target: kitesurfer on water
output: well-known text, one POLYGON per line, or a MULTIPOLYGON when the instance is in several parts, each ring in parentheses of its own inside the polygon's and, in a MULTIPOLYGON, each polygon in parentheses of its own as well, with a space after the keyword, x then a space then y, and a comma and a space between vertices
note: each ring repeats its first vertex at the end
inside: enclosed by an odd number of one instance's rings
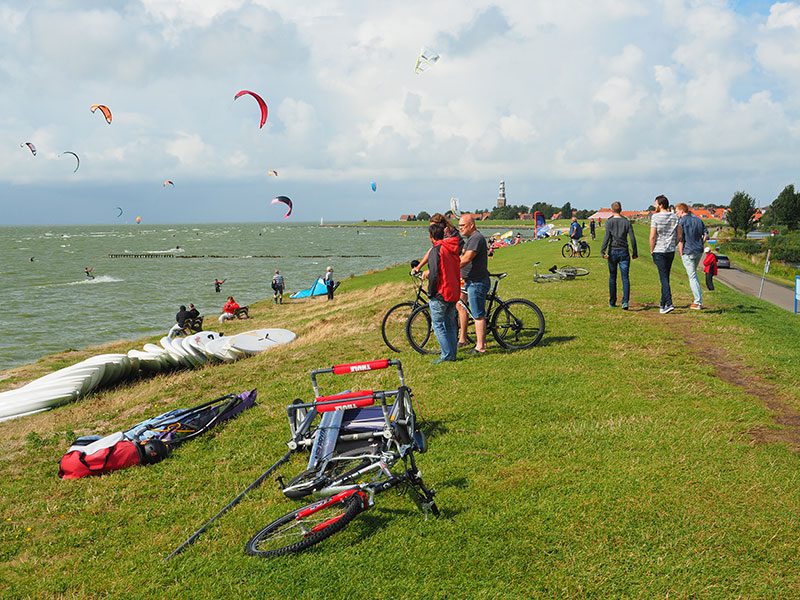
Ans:
POLYGON ((92 274, 94 270, 93 267, 87 267, 89 266, 85 267, 84 271, 86 275, 89 279, 93 279, 96 277, 92 274))
POLYGON ((215 278, 214 282, 215 292, 219 293, 220 291, 220 287, 225 281, 225 279, 221 280, 215 278))
POLYGON ((282 304, 282 300, 283 294, 285 287, 285 281, 283 276, 278 269, 276 270, 272 280, 271 286, 273 290, 274 294, 274 304, 282 304))

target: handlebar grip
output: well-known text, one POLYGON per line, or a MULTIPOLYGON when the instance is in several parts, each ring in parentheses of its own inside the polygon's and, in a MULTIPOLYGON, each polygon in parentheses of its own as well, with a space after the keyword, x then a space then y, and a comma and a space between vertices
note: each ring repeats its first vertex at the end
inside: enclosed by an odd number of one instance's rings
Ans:
POLYGON ((335 365, 332 368, 332 372, 337 375, 347 374, 359 372, 369 371, 388 368, 391 363, 391 359, 382 359, 378 360, 364 362, 335 365))

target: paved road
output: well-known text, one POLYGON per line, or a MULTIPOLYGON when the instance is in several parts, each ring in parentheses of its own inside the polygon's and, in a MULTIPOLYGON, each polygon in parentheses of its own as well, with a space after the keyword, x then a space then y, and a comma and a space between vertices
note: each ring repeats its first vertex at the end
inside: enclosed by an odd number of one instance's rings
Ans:
MULTIPOLYGON (((718 269, 718 275, 715 279, 737 290, 757 297, 759 290, 761 281, 761 277, 755 275, 735 268, 729 269, 718 269)), ((790 311, 794 311, 794 289, 765 280, 762 298, 780 307, 790 311)))

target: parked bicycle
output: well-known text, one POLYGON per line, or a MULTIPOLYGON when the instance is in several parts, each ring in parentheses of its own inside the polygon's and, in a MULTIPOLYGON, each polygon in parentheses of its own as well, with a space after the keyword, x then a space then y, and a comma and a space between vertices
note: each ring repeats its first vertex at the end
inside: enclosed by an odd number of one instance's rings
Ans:
POLYGON ((411 390, 406 386, 400 361, 384 360, 347 364, 312 371, 311 377, 316 397, 310 404, 297 401, 288 407, 292 438, 289 444, 290 452, 310 447, 310 456, 307 469, 283 486, 283 493, 292 500, 312 495, 323 499, 292 511, 277 519, 256 533, 246 545, 246 553, 262 557, 273 557, 303 551, 343 529, 359 514, 374 505, 374 496, 403 485, 424 513, 440 516, 434 498, 435 492, 425 486, 415 462, 415 452, 426 452, 427 445, 424 435, 417 428, 411 390), (325 373, 340 375, 382 369, 396 365, 400 382, 398 389, 386 391, 365 390, 320 396, 315 376, 325 373))
MULTIPOLYGON (((381 333, 384 341, 388 348, 395 352, 400 352, 407 342, 405 327, 408 320, 414 310, 420 306, 428 304, 428 295, 422 278, 412 271, 410 275, 414 284, 416 292, 414 300, 402 302, 391 307, 383 317, 381 325, 381 333)), ((413 261, 411 265, 413 269, 420 261, 413 261)))
POLYGON ((588 269, 566 265, 559 267, 554 265, 548 269, 549 273, 539 273, 537 266, 542 263, 536 262, 534 265, 534 275, 533 280, 537 283, 547 283, 557 281, 571 280, 577 277, 584 276, 589 273, 588 269))
POLYGON ((589 258, 591 251, 590 245, 584 240, 580 240, 577 251, 572 245, 571 242, 564 244, 561 249, 562 257, 567 258, 574 258, 578 257, 583 258, 589 258))
MULTIPOLYGON (((500 280, 506 277, 508 273, 490 274, 493 283, 486 301, 486 316, 487 330, 502 348, 512 350, 526 349, 538 344, 544 334, 545 320, 542 311, 531 301, 518 298, 504 301, 496 294, 500 280)), ((422 354, 438 354, 441 350, 437 339, 433 332, 429 306, 427 304, 416 308, 408 319, 406 326, 406 336, 412 348, 422 354)), ((469 325, 474 327, 474 321, 467 303, 459 300, 460 304, 466 309, 469 316, 469 325)))

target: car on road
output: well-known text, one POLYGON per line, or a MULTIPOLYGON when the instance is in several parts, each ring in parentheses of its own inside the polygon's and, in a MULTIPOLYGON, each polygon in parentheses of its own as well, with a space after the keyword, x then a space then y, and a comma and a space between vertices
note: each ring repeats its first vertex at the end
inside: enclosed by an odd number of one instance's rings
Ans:
POLYGON ((728 256, 721 254, 717 254, 717 268, 731 268, 730 260, 728 256))

